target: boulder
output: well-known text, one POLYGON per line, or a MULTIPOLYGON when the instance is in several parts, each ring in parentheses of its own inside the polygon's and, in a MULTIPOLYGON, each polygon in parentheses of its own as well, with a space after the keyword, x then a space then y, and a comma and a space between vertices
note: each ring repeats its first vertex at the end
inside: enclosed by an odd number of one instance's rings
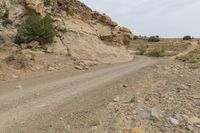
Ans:
POLYGON ((171 124, 175 126, 179 125, 179 121, 177 119, 170 117, 169 120, 171 124))

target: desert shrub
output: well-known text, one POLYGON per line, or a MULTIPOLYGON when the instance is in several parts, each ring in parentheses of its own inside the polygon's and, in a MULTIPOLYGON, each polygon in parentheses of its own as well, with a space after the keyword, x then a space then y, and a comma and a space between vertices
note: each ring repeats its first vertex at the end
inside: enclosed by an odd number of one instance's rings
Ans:
POLYGON ((188 61, 191 57, 188 55, 185 55, 181 56, 175 58, 184 62, 188 61))
POLYGON ((200 63, 194 63, 196 64, 192 64, 188 67, 190 67, 190 69, 199 69, 200 67, 200 63))
POLYGON ((184 56, 177 57, 177 59, 183 61, 184 62, 193 63, 197 63, 198 62, 198 58, 197 57, 193 55, 188 54, 186 55, 182 55, 184 56))
POLYGON ((136 34, 133 38, 133 40, 138 40, 139 38, 136 34))
POLYGON ((140 52, 137 54, 141 55, 144 55, 146 52, 148 48, 148 45, 143 44, 139 45, 140 46, 136 49, 140 52))
POLYGON ((156 47, 152 49, 148 52, 148 56, 155 57, 160 57, 164 56, 165 50, 164 48, 160 47, 156 47))
POLYGON ((44 5, 47 6, 51 5, 52 0, 44 0, 44 5))
POLYGON ((186 55, 180 56, 176 58, 179 60, 180 60, 184 62, 192 63, 193 64, 200 63, 200 48, 196 49, 195 50, 191 52, 186 55))
POLYGON ((178 57, 177 58, 177 59, 182 61, 185 62, 189 63, 189 67, 192 69, 199 69, 200 67, 200 56, 196 53, 192 54, 194 53, 189 53, 189 54, 178 57))
POLYGON ((151 42, 159 42, 160 40, 159 36, 152 36, 150 37, 149 37, 148 41, 151 42))
POLYGON ((184 40, 191 40, 193 38, 191 36, 187 35, 188 36, 184 36, 183 39, 184 40))
POLYGON ((169 51, 164 48, 165 50, 164 54, 162 55, 167 57, 168 55, 168 57, 177 55, 179 53, 176 51, 169 51))
POLYGON ((195 57, 193 57, 189 59, 189 63, 198 63, 198 59, 195 57))
POLYGON ((53 42, 53 38, 55 34, 55 30, 53 26, 53 22, 50 16, 46 16, 42 18, 41 16, 36 14, 31 14, 33 15, 29 16, 25 22, 25 23, 22 24, 18 30, 18 33, 16 37, 15 38, 15 42, 18 44, 24 43, 28 43, 32 41, 36 41, 40 43, 40 44, 44 44, 51 43, 53 42))

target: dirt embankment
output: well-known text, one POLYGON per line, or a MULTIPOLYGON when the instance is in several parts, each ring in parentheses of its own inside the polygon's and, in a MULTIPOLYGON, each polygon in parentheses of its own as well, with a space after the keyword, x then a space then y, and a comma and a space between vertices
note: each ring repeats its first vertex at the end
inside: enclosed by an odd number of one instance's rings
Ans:
POLYGON ((2 0, 0 3, 0 59, 0 79, 16 78, 20 77, 19 73, 33 72, 38 71, 50 71, 62 69, 68 67, 68 64, 74 63, 77 69, 87 69, 93 65, 105 63, 110 63, 127 62, 132 60, 133 56, 129 54, 126 47, 128 46, 133 36, 132 32, 128 29, 120 26, 109 17, 92 10, 78 0, 55 0, 47 6, 43 0, 18 0, 14 1, 8 0, 2 0), (33 42, 26 44, 18 45, 14 44, 14 39, 17 33, 19 27, 31 13, 31 10, 42 16, 50 15, 53 20, 53 24, 56 31, 56 35, 52 44, 41 48, 39 42, 33 42), (13 76, 6 74, 6 72, 11 72, 13 76))

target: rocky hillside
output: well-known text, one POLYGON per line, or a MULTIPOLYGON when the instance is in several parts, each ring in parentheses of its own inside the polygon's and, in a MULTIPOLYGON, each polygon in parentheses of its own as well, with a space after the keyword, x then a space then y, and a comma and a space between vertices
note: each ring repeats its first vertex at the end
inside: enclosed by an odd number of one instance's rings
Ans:
MULTIPOLYGON (((111 18, 104 14, 101 14, 95 11, 93 11, 85 5, 79 1, 75 0, 56 0, 46 4, 47 0, 0 0, 0 46, 1 48, 7 45, 13 44, 15 36, 16 36, 18 27, 26 20, 32 10, 42 16, 50 15, 53 20, 53 23, 56 30, 56 35, 52 44, 47 47, 45 52, 52 53, 59 55, 66 55, 71 57, 75 60, 80 60, 84 62, 101 63, 109 63, 124 62, 132 60, 133 57, 128 53, 126 48, 133 36, 130 30, 126 28, 120 26, 115 22, 111 20, 111 18)), ((33 42, 30 43, 33 44, 33 42)))

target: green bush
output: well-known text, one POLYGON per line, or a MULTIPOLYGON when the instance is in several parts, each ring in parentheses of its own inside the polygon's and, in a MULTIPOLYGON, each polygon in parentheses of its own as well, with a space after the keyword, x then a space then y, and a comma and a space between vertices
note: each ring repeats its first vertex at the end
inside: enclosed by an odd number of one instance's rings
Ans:
POLYGON ((187 35, 188 36, 184 36, 183 39, 184 40, 191 40, 193 38, 191 36, 187 35))
POLYGON ((148 48, 148 45, 141 44, 137 49, 139 51, 139 55, 144 55, 146 52, 148 48))
POLYGON ((28 43, 32 41, 37 41, 41 43, 39 44, 43 44, 52 43, 54 35, 55 35, 55 30, 53 26, 53 22, 50 16, 46 16, 42 18, 42 17, 36 14, 31 14, 33 15, 29 16, 25 22, 25 23, 22 24, 18 30, 18 33, 16 37, 15 38, 15 42, 18 44, 24 43, 28 43))
POLYGON ((194 57, 193 57, 189 59, 189 63, 198 63, 198 59, 194 57))
POLYGON ((136 34, 133 38, 133 40, 138 40, 139 38, 136 34))
POLYGON ((159 36, 150 36, 148 40, 150 42, 159 42, 160 40, 159 36))
POLYGON ((164 48, 160 47, 156 47, 154 48, 148 52, 148 55, 152 57, 160 57, 164 56, 165 50, 164 48))

